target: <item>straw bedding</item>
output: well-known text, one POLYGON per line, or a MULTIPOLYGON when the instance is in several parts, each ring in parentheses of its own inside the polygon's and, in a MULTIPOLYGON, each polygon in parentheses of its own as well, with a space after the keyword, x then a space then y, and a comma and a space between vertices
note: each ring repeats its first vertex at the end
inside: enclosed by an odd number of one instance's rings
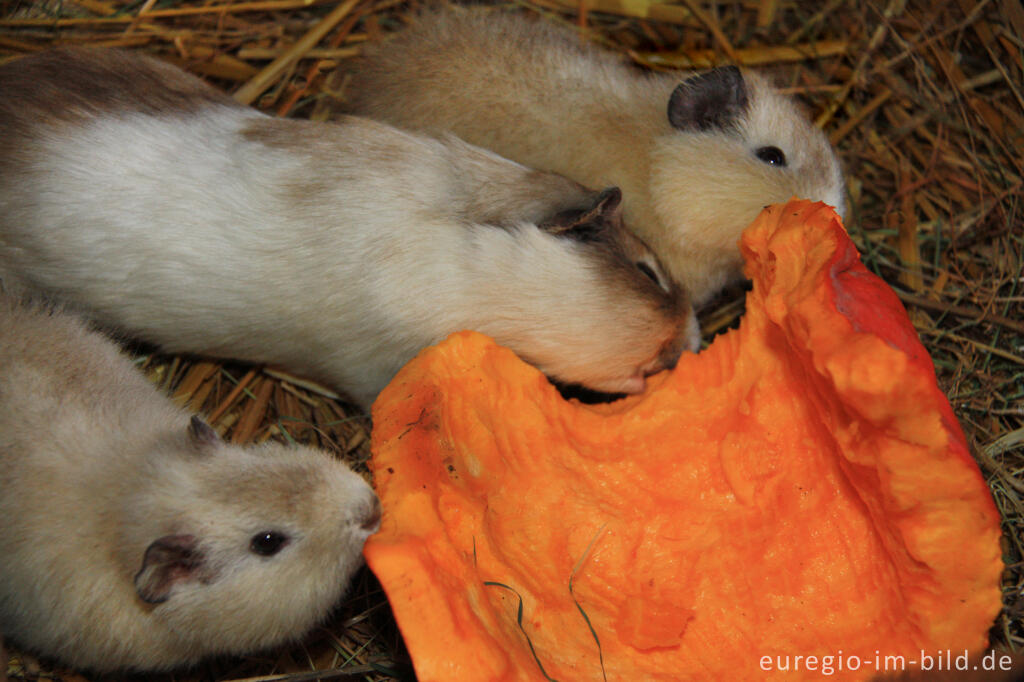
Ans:
MULTIPOLYGON (((1020 649, 1024 644, 1024 188, 1024 10, 1018 0, 875 1, 745 0, 654 2, 647 0, 515 0, 494 10, 539 13, 547 20, 582 27, 587 36, 650 68, 699 68, 733 61, 770 70, 782 87, 798 96, 837 146, 847 172, 850 210, 847 226, 869 266, 897 290, 934 361, 941 386, 949 396, 1004 519, 1004 611, 992 627, 992 641, 1020 649)), ((122 46, 162 56, 209 80, 242 101, 279 116, 323 119, 345 90, 344 63, 358 53, 361 43, 402 27, 419 5, 389 0, 263 0, 208 3, 180 0, 0 0, 0 61, 61 44, 122 46)), ((257 442, 272 437, 326 447, 364 473, 369 451, 369 419, 330 391, 269 369, 152 354, 135 347, 140 369, 178 402, 207 414, 215 427, 233 442, 257 442)), ((365 570, 331 621, 298 644, 244 659, 210 662, 191 672, 146 679, 209 680, 412 679, 411 668, 382 591, 365 570)), ((12 649, 8 672, 12 679, 85 679, 12 649)), ((743 292, 731 292, 701 316, 708 337, 736 324, 743 311, 743 292)))

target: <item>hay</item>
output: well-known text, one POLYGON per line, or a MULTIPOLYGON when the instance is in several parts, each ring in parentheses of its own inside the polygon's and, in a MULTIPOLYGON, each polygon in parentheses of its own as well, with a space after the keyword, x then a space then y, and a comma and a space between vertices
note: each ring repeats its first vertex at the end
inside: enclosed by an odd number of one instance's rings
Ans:
MULTIPOLYGON (((993 642, 1024 648, 1024 193, 1024 11, 1017 0, 884 1, 736 0, 666 4, 645 0, 513 0, 507 8, 586 28, 588 36, 653 68, 714 65, 733 59, 772 71, 784 88, 800 97, 837 146, 849 176, 850 214, 847 224, 869 266, 897 290, 934 360, 939 379, 961 421, 1004 518, 1007 571, 1004 584, 1005 608, 992 631, 993 642)), ((78 0, 34 2, 0 1, 0 61, 60 44, 123 46, 163 56, 264 110, 277 115, 323 119, 345 88, 340 69, 364 41, 403 26, 418 5, 387 0, 276 0, 202 3, 173 0, 78 0)), ((146 355, 138 362, 154 381, 183 404, 209 414, 216 429, 232 441, 295 440, 328 448, 363 472, 369 452, 368 420, 328 391, 264 369, 146 355)), ((371 575, 363 572, 333 620, 296 645, 246 659, 209 662, 191 673, 147 679, 311 679, 310 670, 320 679, 411 680, 411 669, 383 595, 371 575)), ((13 679, 53 676, 82 680, 15 652, 8 669, 13 679)), ((710 334, 735 324, 743 306, 735 295, 702 317, 710 334)))

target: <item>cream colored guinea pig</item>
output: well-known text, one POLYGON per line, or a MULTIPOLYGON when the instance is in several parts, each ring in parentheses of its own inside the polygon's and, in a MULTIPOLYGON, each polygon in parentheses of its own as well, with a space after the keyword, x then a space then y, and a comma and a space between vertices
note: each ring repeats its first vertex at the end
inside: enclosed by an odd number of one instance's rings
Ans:
POLYGON ((682 349, 697 349, 700 334, 686 293, 665 275, 651 251, 621 224, 618 189, 595 192, 558 175, 532 170, 451 137, 438 139, 352 116, 335 123, 274 119, 239 104, 190 75, 157 60, 117 50, 69 49, 32 55, 0 67, 0 277, 9 288, 41 292, 71 304, 99 320, 177 352, 193 352, 276 364, 334 385, 367 407, 402 365, 423 348, 458 330, 473 329, 491 336, 555 379, 606 392, 640 392, 649 374, 673 365, 682 349))
POLYGON ((361 566, 363 541, 378 528, 381 510, 376 496, 364 480, 326 452, 271 443, 249 448, 227 445, 199 417, 191 416, 160 394, 110 342, 73 316, 0 299, 0 569, 0 632, 22 646, 71 666, 99 671, 156 670, 188 665, 208 655, 245 653, 297 638, 321 621, 342 597, 354 572, 361 566))
POLYGON ((699 308, 726 284, 742 276, 738 237, 765 205, 799 197, 826 202, 844 212, 844 187, 839 163, 824 134, 810 124, 790 99, 781 95, 758 73, 729 66, 704 73, 645 73, 614 54, 584 42, 577 34, 544 21, 496 11, 452 9, 424 14, 410 26, 365 49, 365 56, 356 62, 341 108, 407 128, 436 133, 447 131, 531 167, 557 172, 589 186, 617 185, 623 190, 626 224, 648 242, 699 308))

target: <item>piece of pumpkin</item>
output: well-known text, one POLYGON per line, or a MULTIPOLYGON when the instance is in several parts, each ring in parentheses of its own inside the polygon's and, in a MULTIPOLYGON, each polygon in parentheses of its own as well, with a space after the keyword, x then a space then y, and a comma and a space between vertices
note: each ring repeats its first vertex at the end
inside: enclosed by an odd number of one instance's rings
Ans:
POLYGON ((936 386, 933 366, 897 298, 881 280, 867 271, 833 211, 824 205, 795 201, 766 209, 741 239, 747 275, 754 282, 742 323, 698 355, 684 355, 674 371, 655 377, 646 394, 592 407, 564 400, 541 374, 479 333, 460 333, 425 351, 401 371, 374 406, 372 471, 385 509, 381 530, 366 543, 366 559, 385 587, 421 682, 509 680, 744 680, 820 678, 827 663, 837 679, 868 679, 890 655, 917 661, 921 651, 980 649, 1000 605, 999 517, 946 398, 936 386))

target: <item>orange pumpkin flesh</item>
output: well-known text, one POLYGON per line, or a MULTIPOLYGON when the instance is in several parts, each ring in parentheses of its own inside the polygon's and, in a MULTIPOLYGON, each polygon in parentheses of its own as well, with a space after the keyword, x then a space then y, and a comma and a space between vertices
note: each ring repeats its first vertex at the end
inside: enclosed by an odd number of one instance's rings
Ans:
POLYGON ((834 213, 824 205, 795 201, 766 209, 741 240, 748 276, 754 283, 741 326, 654 380, 645 395, 592 407, 565 401, 541 374, 479 333, 460 333, 423 352, 403 370, 375 403, 372 468, 385 511, 381 531, 366 544, 366 558, 387 592, 421 682, 509 680, 705 680, 820 679, 827 660, 837 679, 871 678, 880 656, 981 648, 1000 605, 999 517, 923 348, 896 297, 882 281, 867 272, 834 213), (777 656, 818 656, 813 664, 777 656))

